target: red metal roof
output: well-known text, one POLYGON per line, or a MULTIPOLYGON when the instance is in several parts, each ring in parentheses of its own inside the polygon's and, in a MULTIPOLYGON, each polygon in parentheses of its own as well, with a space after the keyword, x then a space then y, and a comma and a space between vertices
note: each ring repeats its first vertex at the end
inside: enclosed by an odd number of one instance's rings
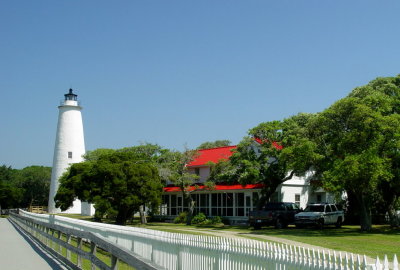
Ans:
MULTIPOLYGON (((215 185, 215 189, 212 190, 232 190, 251 189, 259 189, 263 187, 263 184, 249 184, 245 185, 237 184, 230 185, 223 184, 219 185, 215 185)), ((178 187, 174 186, 170 187, 164 187, 164 192, 179 192, 182 190, 178 187)), ((205 187, 206 186, 197 186, 197 189, 200 190, 206 190, 205 187)), ((195 187, 193 186, 188 190, 191 191, 195 189, 195 187)))
MULTIPOLYGON (((282 150, 283 148, 283 146, 277 142, 272 142, 272 145, 278 150, 282 150)), ((254 138, 257 143, 262 144, 268 142, 268 140, 263 140, 259 138, 254 138)))
POLYGON ((236 148, 236 146, 228 146, 224 147, 221 147, 208 149, 198 150, 199 154, 193 161, 188 164, 189 167, 196 166, 203 166, 205 165, 209 162, 217 163, 221 160, 228 160, 232 154, 233 154, 231 150, 236 148))

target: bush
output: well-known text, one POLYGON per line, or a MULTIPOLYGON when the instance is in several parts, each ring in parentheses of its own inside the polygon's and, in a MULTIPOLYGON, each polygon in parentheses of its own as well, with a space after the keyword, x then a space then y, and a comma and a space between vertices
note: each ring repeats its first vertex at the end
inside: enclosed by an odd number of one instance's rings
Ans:
POLYGON ((207 220, 207 219, 204 213, 200 213, 198 214, 195 216, 194 216, 192 220, 192 224, 202 224, 206 222, 207 220))
POLYGON ((221 224, 222 222, 222 218, 219 216, 214 216, 213 218, 212 216, 211 223, 211 224, 215 225, 216 224, 221 224))
POLYGON ((187 212, 182 212, 174 219, 174 223, 186 223, 187 217, 187 212))

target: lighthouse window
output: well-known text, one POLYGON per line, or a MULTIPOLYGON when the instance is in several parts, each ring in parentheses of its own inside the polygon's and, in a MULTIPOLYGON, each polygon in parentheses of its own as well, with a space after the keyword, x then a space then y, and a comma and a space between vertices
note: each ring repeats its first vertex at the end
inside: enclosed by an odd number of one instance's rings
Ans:
POLYGON ((70 158, 71 160, 72 156, 72 152, 68 152, 68 158, 70 158))

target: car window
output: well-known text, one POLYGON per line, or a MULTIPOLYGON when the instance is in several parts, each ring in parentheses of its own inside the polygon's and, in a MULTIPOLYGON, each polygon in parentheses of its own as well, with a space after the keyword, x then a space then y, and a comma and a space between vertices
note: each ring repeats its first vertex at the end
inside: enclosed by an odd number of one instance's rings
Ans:
POLYGON ((337 211, 338 211, 335 205, 331 205, 332 211, 336 212, 337 211))
POLYGON ((265 210, 271 210, 269 211, 278 210, 284 210, 285 208, 285 206, 281 204, 277 203, 270 203, 265 206, 265 210))
POLYGON ((308 205, 304 211, 307 212, 324 212, 324 205, 308 205))
POLYGON ((325 209, 327 210, 324 212, 332 212, 330 205, 326 205, 325 207, 327 207, 325 209))

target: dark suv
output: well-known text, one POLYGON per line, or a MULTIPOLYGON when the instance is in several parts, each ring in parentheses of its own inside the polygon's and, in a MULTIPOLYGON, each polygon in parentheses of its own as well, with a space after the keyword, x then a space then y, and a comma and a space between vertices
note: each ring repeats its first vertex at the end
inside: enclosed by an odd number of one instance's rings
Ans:
POLYGON ((301 211, 297 204, 293 203, 281 202, 270 202, 265 204, 261 210, 251 211, 249 215, 249 224, 256 229, 262 228, 260 227, 265 226, 275 226, 275 228, 284 228, 288 226, 288 224, 294 224, 294 216, 301 211))

